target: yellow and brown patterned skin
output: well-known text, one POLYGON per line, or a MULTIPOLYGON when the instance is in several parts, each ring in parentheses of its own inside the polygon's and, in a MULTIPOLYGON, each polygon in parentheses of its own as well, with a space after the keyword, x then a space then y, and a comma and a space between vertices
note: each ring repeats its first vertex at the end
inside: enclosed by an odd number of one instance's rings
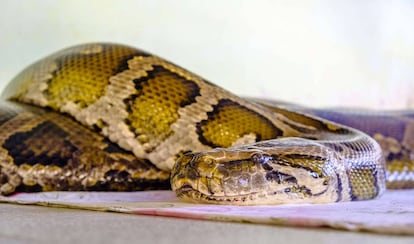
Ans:
POLYGON ((386 167, 387 189, 403 189, 414 188, 414 111, 407 110, 393 111, 366 110, 351 108, 333 108, 317 109, 284 102, 253 99, 257 102, 261 103, 271 109, 280 112, 279 106, 288 109, 298 111, 316 116, 348 126, 363 131, 375 139, 381 146, 386 163, 386 167))
POLYGON ((319 110, 313 109, 311 112, 316 115, 340 123, 344 124, 365 132, 374 138, 380 145, 382 149, 384 157, 387 163, 386 167, 387 189, 401 189, 414 188, 414 111, 371 111, 342 109, 330 110, 319 110))
MULTIPOLYGON (((16 100, 52 109, 69 115, 87 127, 98 132, 127 151, 131 151, 139 160, 148 160, 161 170, 172 171, 171 181, 172 187, 182 199, 199 202, 234 204, 262 204, 310 202, 315 203, 370 199, 380 195, 385 189, 385 167, 380 147, 374 139, 359 131, 315 117, 280 108, 270 109, 265 106, 241 98, 163 59, 128 46, 114 44, 94 43, 69 48, 41 60, 24 70, 14 79, 5 92, 16 100)), ((12 129, 11 136, 20 132, 16 129, 12 129)), ((17 164, 14 158, 10 164, 17 164)), ((7 180, 1 184, 8 184, 7 180)))
POLYGON ((81 125, 69 117, 50 111, 45 111, 27 106, 21 107, 11 104, 2 104, 0 111, 0 159, 0 192, 3 196, 19 192, 56 191, 129 191, 159 189, 170 189, 169 173, 158 169, 147 160, 136 158, 133 154, 122 149, 105 138, 81 125))

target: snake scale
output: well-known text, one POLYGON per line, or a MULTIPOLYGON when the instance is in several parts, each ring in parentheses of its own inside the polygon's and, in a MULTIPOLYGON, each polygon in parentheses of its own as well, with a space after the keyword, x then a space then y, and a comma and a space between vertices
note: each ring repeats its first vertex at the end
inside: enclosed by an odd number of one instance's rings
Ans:
POLYGON ((410 112, 380 113, 352 113, 309 109, 241 98, 166 60, 130 46, 106 43, 90 43, 67 48, 38 61, 18 74, 4 91, 3 98, 10 98, 0 108, 0 193, 5 196, 21 192, 57 191, 129 191, 172 188, 181 200, 196 202, 242 205, 292 203, 320 203, 371 199, 381 195, 387 188, 414 188, 414 136, 414 116, 410 112))

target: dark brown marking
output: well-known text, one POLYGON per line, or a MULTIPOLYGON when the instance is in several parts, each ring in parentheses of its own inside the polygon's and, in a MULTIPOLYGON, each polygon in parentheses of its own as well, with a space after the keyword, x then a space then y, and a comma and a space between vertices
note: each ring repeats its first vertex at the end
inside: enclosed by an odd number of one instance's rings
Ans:
POLYGON ((319 177, 321 177, 320 173, 316 172, 310 167, 308 167, 302 164, 294 163, 293 163, 288 160, 296 159, 294 160, 301 159, 302 159, 306 161, 311 160, 319 161, 320 162, 324 162, 328 160, 321 157, 309 155, 291 154, 294 156, 289 157, 289 154, 281 156, 277 155, 272 155, 273 159, 273 163, 280 164, 278 165, 288 166, 294 168, 300 168, 305 170, 309 172, 318 174, 319 177), (323 159, 321 160, 315 160, 317 159, 323 159))
POLYGON ((56 125, 49 121, 47 121, 26 132, 19 132, 12 135, 4 142, 3 147, 8 151, 9 155, 13 158, 16 165, 28 164, 31 165, 39 164, 44 165, 54 165, 62 167, 66 165, 74 152, 78 149, 65 138, 69 135, 56 125))
POLYGON ((126 122, 142 144, 149 143, 146 151, 150 152, 160 143, 173 134, 173 130, 169 127, 180 118, 178 111, 181 108, 196 102, 196 97, 200 95, 200 89, 196 83, 159 65, 153 66, 153 70, 147 72, 147 76, 133 80, 137 93, 124 100, 129 114, 126 122), (150 109, 153 107, 157 109, 150 109))
POLYGON ((272 171, 266 173, 266 179, 269 181, 275 181, 279 184, 285 182, 294 183, 292 184, 297 184, 297 180, 294 176, 277 171, 272 170, 272 171))

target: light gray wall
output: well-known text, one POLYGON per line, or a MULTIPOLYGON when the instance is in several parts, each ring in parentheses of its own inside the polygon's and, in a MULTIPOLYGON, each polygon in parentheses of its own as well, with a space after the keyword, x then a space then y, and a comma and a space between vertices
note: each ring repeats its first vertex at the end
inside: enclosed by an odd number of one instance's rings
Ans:
POLYGON ((292 1, 272 1, 258 0, 252 1, 220 0, 198 1, 189 0, 173 1, 152 0, 144 1, 129 0, 119 1, 96 0, 84 1, 80 0, 64 1, 42 0, 35 1, 13 0, 2 0, 0 4, 0 90, 20 70, 26 65, 41 57, 61 48, 83 42, 98 41, 109 41, 130 44, 160 55, 238 94, 279 99, 315 106, 359 106, 377 108, 399 108, 414 107, 414 45, 414 3, 410 1, 356 1, 320 1, 314 0, 292 1))

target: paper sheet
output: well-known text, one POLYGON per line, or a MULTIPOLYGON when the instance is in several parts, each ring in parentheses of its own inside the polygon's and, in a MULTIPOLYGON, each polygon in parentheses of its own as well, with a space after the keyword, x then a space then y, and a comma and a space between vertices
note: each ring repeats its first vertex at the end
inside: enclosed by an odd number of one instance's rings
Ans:
POLYGON ((56 192, 34 193, 22 193, 7 197, 0 197, 1 202, 75 208, 102 211, 109 211, 143 215, 165 216, 182 218, 262 224, 308 227, 327 227, 355 231, 365 231, 389 234, 397 234, 414 235, 414 189, 409 190, 388 190, 381 198, 369 201, 322 204, 251 206, 212 205, 183 203, 179 201, 171 191, 125 192, 56 192))

